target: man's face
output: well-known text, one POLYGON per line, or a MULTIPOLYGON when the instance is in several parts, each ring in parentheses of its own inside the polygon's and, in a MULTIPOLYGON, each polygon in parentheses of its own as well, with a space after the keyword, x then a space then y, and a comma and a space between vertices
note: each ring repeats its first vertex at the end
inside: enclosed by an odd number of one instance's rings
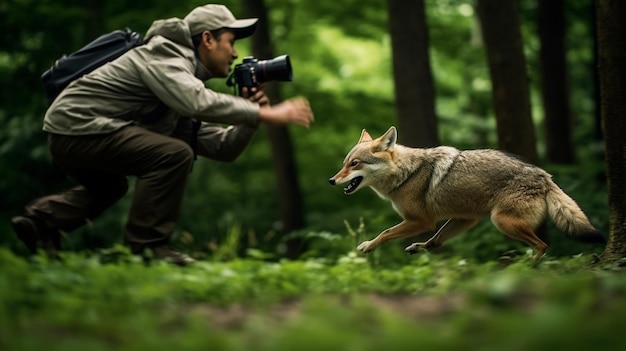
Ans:
POLYGON ((234 32, 228 30, 221 33, 218 38, 207 32, 205 35, 210 35, 210 38, 206 39, 204 43, 206 50, 206 55, 201 55, 201 60, 213 77, 227 77, 231 69, 231 65, 238 56, 234 47, 235 37, 234 32))

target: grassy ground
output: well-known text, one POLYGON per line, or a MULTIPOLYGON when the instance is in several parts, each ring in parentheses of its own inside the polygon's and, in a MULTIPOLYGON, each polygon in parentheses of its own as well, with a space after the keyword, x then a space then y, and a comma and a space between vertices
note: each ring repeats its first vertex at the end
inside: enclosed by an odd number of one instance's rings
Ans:
POLYGON ((556 259, 547 257, 535 268, 525 255, 505 261, 478 263, 457 258, 425 254, 417 256, 409 264, 383 266, 352 252, 332 262, 316 259, 278 262, 244 259, 221 262, 202 261, 191 267, 181 268, 158 262, 147 264, 119 248, 105 253, 67 253, 58 261, 50 261, 43 255, 27 259, 0 248, 0 349, 7 350, 208 350, 412 350, 420 348, 460 350, 550 350, 621 349, 626 343, 620 332, 626 311, 626 279, 620 266, 591 267, 592 255, 556 259))

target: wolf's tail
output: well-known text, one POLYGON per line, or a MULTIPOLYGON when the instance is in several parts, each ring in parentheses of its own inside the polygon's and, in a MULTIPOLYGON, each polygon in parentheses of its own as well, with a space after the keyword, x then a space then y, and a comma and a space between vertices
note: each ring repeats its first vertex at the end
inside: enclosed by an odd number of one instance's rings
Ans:
POLYGON ((587 217, 574 200, 569 196, 557 185, 554 182, 546 197, 549 217, 554 221, 557 228, 562 231, 568 236, 584 242, 595 243, 607 242, 603 235, 592 225, 587 217))

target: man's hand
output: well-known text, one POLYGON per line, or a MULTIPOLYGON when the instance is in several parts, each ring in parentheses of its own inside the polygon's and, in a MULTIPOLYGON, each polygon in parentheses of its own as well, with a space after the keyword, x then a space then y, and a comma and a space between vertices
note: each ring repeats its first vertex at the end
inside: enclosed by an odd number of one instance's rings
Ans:
POLYGON ((262 91, 263 86, 262 85, 258 87, 253 87, 249 89, 248 87, 242 87, 242 97, 243 97, 253 102, 257 103, 261 106, 269 105, 270 101, 268 97, 265 94, 263 90, 262 91))
POLYGON ((271 106, 269 104, 261 106, 259 113, 259 120, 262 122, 275 125, 297 124, 309 129, 310 124, 314 121, 314 116, 307 99, 300 97, 286 100, 278 104, 271 106))

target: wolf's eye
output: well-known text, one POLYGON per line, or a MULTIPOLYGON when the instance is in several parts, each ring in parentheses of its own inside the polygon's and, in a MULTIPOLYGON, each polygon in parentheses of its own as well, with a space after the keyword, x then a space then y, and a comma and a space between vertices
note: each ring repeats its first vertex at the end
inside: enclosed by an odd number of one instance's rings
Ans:
POLYGON ((350 167, 353 167, 357 165, 358 163, 359 162, 355 160, 350 163, 350 167))

